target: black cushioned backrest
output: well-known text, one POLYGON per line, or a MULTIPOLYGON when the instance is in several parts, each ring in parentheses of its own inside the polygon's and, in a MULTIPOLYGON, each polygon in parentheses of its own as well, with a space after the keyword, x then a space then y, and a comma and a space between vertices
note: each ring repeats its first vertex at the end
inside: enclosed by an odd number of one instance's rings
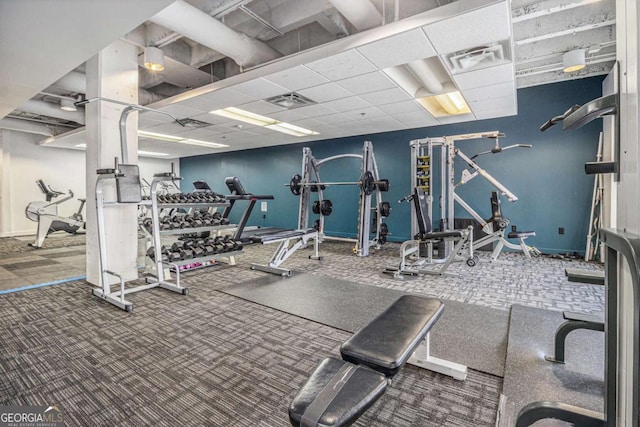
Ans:
POLYGON ((343 359, 354 364, 363 364, 390 377, 396 374, 410 357, 440 316, 445 306, 439 300, 415 295, 403 295, 393 304, 345 342, 342 345, 340 351, 343 359))
POLYGON ((122 176, 118 176, 116 180, 117 197, 118 203, 139 203, 142 199, 140 178, 138 165, 133 165, 119 164, 118 169, 122 176))
POLYGON ((237 177, 228 177, 225 179, 225 183, 227 186, 232 195, 247 195, 247 194, 242 185, 237 177))
POLYGON ((414 192, 413 201, 416 213, 419 230, 421 235, 422 235, 432 232, 432 227, 431 220, 428 215, 428 211, 426 197, 423 190, 421 188, 415 187, 414 192))

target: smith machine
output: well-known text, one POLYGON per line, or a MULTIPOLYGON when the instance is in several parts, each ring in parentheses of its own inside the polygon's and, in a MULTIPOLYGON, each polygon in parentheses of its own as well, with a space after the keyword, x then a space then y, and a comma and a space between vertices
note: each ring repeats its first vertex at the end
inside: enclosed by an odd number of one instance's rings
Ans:
POLYGON ((313 225, 322 236, 324 229, 324 220, 332 211, 332 202, 324 197, 323 191, 329 186, 338 185, 356 185, 360 187, 358 236, 355 242, 354 252, 358 256, 368 256, 370 247, 378 248, 387 241, 388 227, 383 221, 390 213, 390 203, 382 201, 382 192, 388 191, 390 182, 386 179, 380 179, 371 141, 365 141, 362 150, 362 154, 343 154, 321 159, 316 159, 308 147, 303 148, 302 173, 293 175, 289 184, 285 184, 293 194, 300 197, 298 223, 298 229, 305 229, 309 227, 310 207, 313 213, 321 215, 313 225), (328 162, 346 158, 355 158, 361 160, 361 173, 359 181, 347 182, 322 182, 320 178, 320 167, 328 162), (314 191, 318 193, 318 200, 311 203, 311 195, 314 191), (371 226, 372 220, 371 211, 374 211, 373 228, 371 226), (374 193, 376 205, 371 207, 374 193), (372 240, 371 234, 376 234, 372 240))
MULTIPOLYGON (((517 201, 518 197, 474 161, 474 159, 482 154, 495 153, 517 147, 532 148, 530 144, 516 144, 505 147, 499 146, 499 138, 505 135, 498 131, 482 132, 415 140, 411 141, 412 171, 412 179, 416 187, 424 190, 427 203, 428 217, 433 219, 432 170, 431 160, 435 149, 440 149, 440 158, 441 188, 439 205, 441 209, 442 231, 450 231, 455 229, 454 218, 454 208, 456 202, 482 226, 482 231, 488 235, 473 241, 473 247, 477 248, 495 243, 490 261, 496 261, 504 247, 523 252, 528 258, 539 253, 537 249, 523 243, 527 237, 535 236, 535 231, 524 232, 515 230, 515 226, 507 235, 508 238, 518 239, 519 244, 510 243, 504 236, 510 221, 501 214, 498 196, 495 191, 491 200, 492 216, 488 221, 479 214, 456 193, 456 189, 478 176, 482 177, 511 202, 517 201), (469 157, 454 145, 458 141, 483 138, 495 139, 495 145, 491 150, 469 157), (465 162, 469 168, 462 171, 460 181, 456 183, 454 164, 456 156, 465 162)), ((418 234, 418 224, 416 214, 412 209, 412 235, 418 234)), ((428 258, 431 259, 433 251, 433 243, 428 243, 428 258)), ((445 259, 451 250, 451 242, 445 244, 445 259)))

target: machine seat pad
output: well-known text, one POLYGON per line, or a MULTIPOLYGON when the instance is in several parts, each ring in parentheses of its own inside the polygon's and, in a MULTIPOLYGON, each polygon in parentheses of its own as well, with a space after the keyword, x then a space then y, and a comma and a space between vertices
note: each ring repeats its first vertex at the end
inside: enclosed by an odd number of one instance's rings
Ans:
POLYGON ((271 234, 259 235, 251 237, 251 240, 256 243, 267 243, 288 238, 293 238, 298 237, 312 233, 316 231, 314 228, 306 228, 308 229, 287 230, 281 231, 271 234))
POLYGON ((450 231, 432 232, 422 234, 420 240, 438 240, 446 238, 461 238, 463 235, 463 231, 455 230, 450 231))
MULTIPOLYGON (((388 383, 385 376, 364 366, 356 366, 344 361, 333 358, 326 358, 319 365, 295 397, 289 407, 289 418, 293 427, 306 427, 315 426, 329 427, 348 426, 355 422, 385 391, 388 383), (347 380, 342 384, 342 388, 333 396, 334 391, 325 388, 342 367, 349 367, 355 370, 347 380), (307 411, 311 404, 320 396, 322 391, 325 395, 320 398, 322 402, 316 402, 316 407, 307 411)), ((339 376, 344 377, 344 372, 339 376)), ((340 383, 340 378, 335 379, 340 383)))
POLYGON ((343 343, 340 350, 343 359, 355 364, 363 364, 390 377, 395 375, 411 356, 441 315, 445 305, 440 300, 413 295, 403 295, 387 309, 343 343))
POLYGON ((535 231, 517 231, 513 232, 513 231, 508 233, 507 237, 510 238, 524 238, 536 236, 536 235, 535 231))

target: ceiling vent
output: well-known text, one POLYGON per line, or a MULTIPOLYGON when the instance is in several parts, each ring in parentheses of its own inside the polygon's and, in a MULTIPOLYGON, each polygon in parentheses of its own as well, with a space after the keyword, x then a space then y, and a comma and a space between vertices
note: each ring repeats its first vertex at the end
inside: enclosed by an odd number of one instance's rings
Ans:
POLYGON ((316 102, 299 94, 293 92, 287 94, 275 96, 264 100, 285 109, 293 109, 315 104, 316 102))
POLYGON ((491 46, 479 46, 459 52, 457 52, 449 56, 449 59, 453 68, 452 71, 457 72, 468 71, 473 69, 482 68, 499 63, 504 62, 504 51, 502 45, 498 43, 491 46))
POLYGON ((211 123, 206 122, 189 118, 178 119, 186 128, 192 129, 205 128, 203 127, 213 126, 213 124, 211 123))

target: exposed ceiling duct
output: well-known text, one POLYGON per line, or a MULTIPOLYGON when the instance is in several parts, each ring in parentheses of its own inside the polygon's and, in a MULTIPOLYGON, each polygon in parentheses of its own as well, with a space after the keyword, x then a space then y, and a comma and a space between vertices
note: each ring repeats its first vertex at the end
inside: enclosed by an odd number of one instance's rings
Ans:
POLYGON ((54 134, 49 126, 40 123, 28 122, 28 121, 4 117, 6 118, 0 119, 0 129, 6 129, 15 131, 22 132, 37 134, 46 136, 50 137, 54 134))
POLYGON ((251 67, 283 56, 265 43, 234 30, 228 27, 209 15, 181 0, 178 0, 151 18, 150 21, 176 32, 231 58, 242 67, 251 67))
POLYGON ((31 99, 18 108, 19 111, 31 113, 75 122, 81 124, 85 124, 85 117, 84 110, 80 109, 77 111, 64 111, 56 104, 44 101, 31 99))
MULTIPOLYGON (((51 85, 54 88, 72 93, 77 93, 86 94, 86 75, 76 71, 72 71, 51 85)), ((147 105, 165 98, 162 96, 146 90, 142 88, 139 88, 138 93, 138 102, 142 105, 147 105)), ((52 116, 53 117, 63 118, 64 117, 52 116)))
POLYGON ((355 28, 360 31, 366 30, 383 24, 383 17, 373 4, 368 0, 330 0, 330 2, 355 28))

